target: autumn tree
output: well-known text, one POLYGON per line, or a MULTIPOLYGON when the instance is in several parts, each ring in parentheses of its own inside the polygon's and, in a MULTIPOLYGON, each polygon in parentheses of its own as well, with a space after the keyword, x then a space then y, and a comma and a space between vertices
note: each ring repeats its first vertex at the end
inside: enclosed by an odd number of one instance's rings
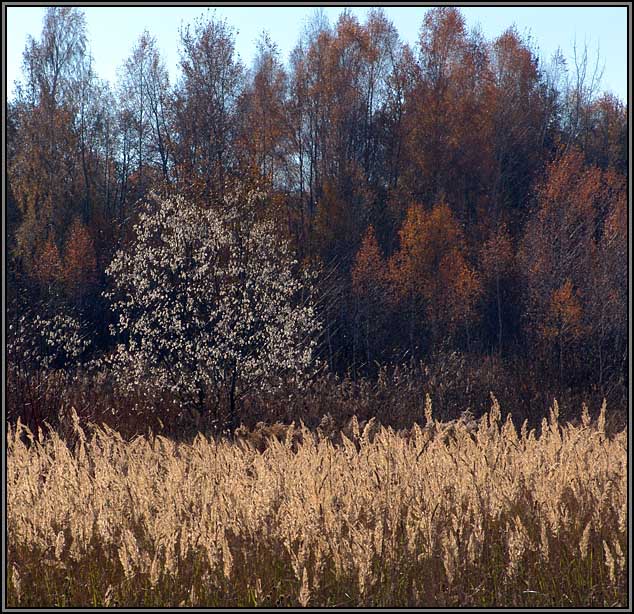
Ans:
POLYGON ((494 228, 481 247, 479 255, 481 276, 485 301, 484 312, 485 317, 489 314, 494 314, 497 334, 497 346, 498 352, 502 352, 505 335, 504 326, 505 322, 513 321, 512 312, 514 301, 511 285, 516 266, 515 259, 515 252, 511 235, 506 224, 502 224, 498 227, 494 228))
POLYGON ((8 170, 13 194, 20 213, 21 222, 16 231, 16 250, 27 272, 33 272, 35 252, 52 232, 58 237, 63 235, 73 203, 79 204, 81 200, 81 186, 77 155, 77 139, 73 129, 73 110, 67 106, 50 108, 52 101, 41 100, 32 104, 28 101, 20 101, 16 109, 18 145, 8 170))
POLYGON ((409 165, 406 161, 410 160, 408 146, 410 137, 409 128, 408 106, 419 75, 419 69, 413 53, 408 45, 398 45, 393 69, 388 77, 386 85, 385 101, 376 122, 382 156, 381 165, 381 182, 385 191, 385 213, 381 226, 386 230, 384 240, 386 246, 392 253, 397 247, 398 238, 397 231, 404 219, 410 200, 407 177, 409 173, 409 165))
POLYGON ((555 111, 545 98, 536 55, 527 41, 522 39, 515 28, 510 28, 492 43, 490 54, 490 67, 491 81, 485 89, 484 95, 491 119, 488 128, 492 147, 489 173, 486 178, 489 192, 481 214, 490 220, 492 228, 508 222, 520 225, 525 219, 526 195, 529 191, 535 174, 547 153, 546 147, 552 128, 552 115, 555 111))
POLYGON ((235 138, 237 129, 236 122, 236 107, 243 84, 244 70, 235 53, 235 34, 226 22, 212 16, 207 19, 200 18, 191 26, 187 25, 181 31, 180 38, 181 46, 180 67, 182 75, 176 87, 174 107, 175 135, 175 154, 178 160, 175 170, 180 187, 193 193, 201 190, 205 199, 221 197, 224 189, 226 176, 236 164, 235 138))
POLYGON ((603 286, 606 300, 623 282, 615 279, 610 283, 609 263, 618 257, 614 252, 606 259, 607 253, 601 247, 607 236, 619 237, 622 220, 617 212, 623 207, 624 185, 613 173, 604 173, 599 168, 585 165, 582 152, 574 149, 560 155, 548 166, 544 180, 538 185, 536 193, 538 208, 527 225, 520 251, 520 261, 526 276, 526 324, 530 336, 540 338, 549 346, 555 341, 560 359, 560 373, 562 375, 570 346, 597 334, 596 326, 602 322, 602 318, 591 316, 592 306, 598 303, 597 289, 603 286))
POLYGON ((387 264, 377 241, 373 226, 369 226, 365 234, 360 248, 356 255, 351 274, 352 284, 352 291, 359 304, 358 311, 363 322, 366 365, 370 367, 372 360, 376 360, 376 351, 381 348, 382 326, 387 315, 385 311, 389 302, 389 280, 387 264))
POLYGON ((116 183, 115 166, 115 133, 109 87, 95 76, 87 46, 85 20, 81 11, 73 8, 50 7, 45 14, 40 40, 29 39, 24 52, 24 81, 19 84, 13 107, 14 129, 8 173, 13 198, 21 220, 16 228, 13 243, 16 261, 26 274, 23 282, 36 286, 41 283, 45 292, 51 288, 53 273, 59 286, 64 282, 64 270, 59 251, 67 242, 73 219, 80 215, 82 224, 92 226, 97 235, 112 239, 111 209, 116 183), (48 271, 44 276, 42 266, 48 271))
POLYGON ((438 343, 441 339, 450 337, 463 327, 468 336, 469 326, 475 315, 475 306, 482 287, 475 271, 468 263, 464 254, 465 247, 463 234, 448 206, 441 202, 428 211, 418 204, 411 205, 399 234, 400 246, 389 262, 394 297, 403 307, 407 314, 411 351, 415 349, 417 328, 427 329, 433 342, 438 343))
POLYGON ((281 61, 278 47, 267 34, 263 34, 257 44, 257 52, 252 71, 252 79, 242 94, 240 102, 241 119, 239 128, 241 156, 246 158, 248 166, 256 169, 260 176, 266 179, 269 185, 280 187, 283 165, 283 148, 285 144, 287 122, 285 105, 286 101, 287 77, 281 61))
MULTIPOLYGON (((565 350, 564 341, 547 323, 561 311, 564 299, 569 302, 577 300, 578 292, 589 269, 588 255, 593 248, 592 234, 594 229, 592 198, 598 184, 597 174, 584 168, 582 157, 578 151, 567 155, 562 155, 548 166, 546 176, 537 189, 538 208, 527 224, 519 254, 521 265, 527 279, 525 298, 525 325, 527 336, 535 342, 545 341, 548 349, 553 338, 560 342, 559 355, 562 363, 565 350)), ((576 307, 572 312, 577 313, 576 307)))
POLYGON ((309 92, 309 115, 312 119, 312 154, 311 166, 313 177, 311 193, 316 209, 314 226, 320 254, 327 261, 341 261, 345 270, 349 270, 352 260, 354 247, 360 239, 362 228, 359 222, 363 220, 366 197, 363 190, 365 176, 362 165, 362 127, 364 115, 362 73, 364 58, 368 50, 368 34, 355 17, 343 12, 332 32, 321 32, 315 42, 308 48, 307 63, 313 80, 309 92), (343 233, 337 232, 335 219, 345 229, 343 233))
POLYGON ((353 15, 344 11, 333 28, 322 23, 305 36, 293 53, 290 84, 293 98, 289 105, 292 151, 300 193, 305 204, 302 214, 310 241, 314 236, 316 249, 325 261, 336 260, 348 271, 364 230, 369 223, 379 223, 385 207, 385 189, 383 163, 384 110, 387 103, 389 79, 399 52, 399 40, 393 26, 381 11, 371 11, 363 24, 353 15), (338 222, 347 229, 342 233, 337 230, 338 222))
POLYGON ((37 251, 34 263, 34 273, 35 277, 42 285, 42 287, 46 289, 47 299, 51 301, 55 287, 59 286, 63 277, 63 266, 58 247, 53 234, 51 234, 37 251))
POLYGON ((87 228, 79 218, 75 218, 70 228, 65 246, 63 268, 63 278, 67 293, 76 301, 77 305, 81 308, 83 300, 86 294, 96 282, 96 260, 94 243, 87 228))
POLYGON ((417 78, 406 104, 407 156, 410 161, 404 181, 411 198, 423 202, 435 202, 445 199, 463 224, 475 222, 476 205, 483 188, 482 174, 490 167, 491 143, 485 100, 483 93, 489 76, 485 41, 476 33, 468 33, 463 15, 454 7, 438 7, 426 12, 420 31, 417 64, 417 78))
POLYGON ((587 161, 604 169, 611 168, 622 175, 627 174, 627 108, 618 98, 611 94, 607 93, 592 102, 588 111, 588 132, 586 144, 584 151, 587 161))
POLYGON ((82 12, 72 7, 49 7, 45 14, 40 41, 28 37, 23 59, 23 72, 27 82, 23 84, 23 94, 32 105, 43 103, 51 113, 61 105, 70 101, 76 93, 77 80, 81 78, 86 59, 87 40, 85 18, 82 12))
POLYGON ((390 86, 390 79, 400 56, 401 44, 395 27, 381 8, 369 11, 364 27, 369 41, 362 68, 362 89, 365 111, 363 126, 363 168, 368 180, 374 183, 381 181, 383 160, 380 122, 387 105, 390 86))
POLYGON ((564 349, 581 338, 584 332, 583 325, 583 310, 578 289, 574 289, 571 279, 566 279, 561 286, 557 287, 552 293, 539 329, 539 333, 546 341, 553 341, 557 348, 560 381, 563 378, 563 363, 564 349))
POLYGON ((592 252, 592 259, 584 298, 586 317, 584 324, 590 333, 591 344, 597 367, 596 373, 599 385, 607 392, 611 380, 618 379, 622 374, 627 361, 627 269, 628 244, 627 239, 627 194, 625 178, 617 173, 610 171, 603 173, 599 194, 601 205, 599 216, 599 223, 596 233, 596 247, 592 252))

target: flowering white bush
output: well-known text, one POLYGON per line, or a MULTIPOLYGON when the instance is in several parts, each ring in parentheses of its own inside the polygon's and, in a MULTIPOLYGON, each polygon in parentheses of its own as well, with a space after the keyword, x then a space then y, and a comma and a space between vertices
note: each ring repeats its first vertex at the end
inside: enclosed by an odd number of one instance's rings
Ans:
POLYGON ((14 368, 32 369, 70 368, 80 366, 81 358, 91 343, 89 339, 82 329, 81 323, 75 318, 67 314, 58 314, 48 318, 43 318, 26 312, 8 326, 7 345, 7 358, 14 368))
POLYGON ((256 221, 254 211, 262 194, 253 191, 226 197, 222 211, 197 206, 180 197, 164 198, 153 197, 143 209, 133 229, 133 239, 127 247, 117 252, 106 271, 112 280, 113 290, 107 293, 119 322, 112 329, 124 342, 118 345, 115 368, 119 380, 127 385, 166 388, 186 402, 206 406, 208 392, 215 394, 217 403, 228 400, 233 420, 234 400, 249 390, 273 386, 283 378, 301 375, 312 365, 318 321, 314 312, 307 275, 303 280, 293 273, 297 265, 286 243, 277 236, 272 223, 256 221))

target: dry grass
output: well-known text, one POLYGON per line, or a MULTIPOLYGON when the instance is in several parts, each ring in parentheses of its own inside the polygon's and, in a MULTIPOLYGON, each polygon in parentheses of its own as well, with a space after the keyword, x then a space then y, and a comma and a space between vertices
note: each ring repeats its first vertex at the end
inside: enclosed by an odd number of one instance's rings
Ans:
POLYGON ((76 419, 74 438, 61 438, 55 431, 35 439, 22 425, 8 431, 9 606, 260 606, 283 605, 339 606, 349 605, 436 606, 627 606, 626 531, 626 430, 608 438, 605 433, 605 409, 594 423, 585 412, 578 425, 559 425, 556 405, 538 433, 525 428, 518 434, 510 421, 502 423, 498 403, 478 421, 459 420, 447 426, 432 420, 428 402, 426 427, 397 433, 370 422, 360 429, 353 419, 349 435, 337 438, 302 428, 277 430, 263 447, 261 438, 252 446, 247 435, 233 441, 198 438, 188 444, 153 435, 126 441, 108 427, 82 430, 76 419))

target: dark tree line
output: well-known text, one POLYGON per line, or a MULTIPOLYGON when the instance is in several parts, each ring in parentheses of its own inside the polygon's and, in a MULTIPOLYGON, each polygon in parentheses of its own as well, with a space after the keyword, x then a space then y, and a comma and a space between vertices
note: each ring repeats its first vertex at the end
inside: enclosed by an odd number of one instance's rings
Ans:
POLYGON ((227 23, 209 14, 181 30, 179 76, 171 84, 158 41, 147 31, 139 36, 114 85, 99 79, 92 66, 84 16, 76 7, 49 7, 39 40, 29 39, 24 51, 23 75, 7 113, 7 238, 9 309, 14 316, 29 303, 44 313, 71 309, 92 325, 101 349, 107 349, 109 315, 102 298, 107 281, 104 271, 116 249, 128 240, 138 202, 151 192, 182 195, 211 207, 218 206, 228 185, 262 186, 269 196, 262 212, 294 246, 302 262, 322 264, 323 354, 335 371, 373 372, 377 364, 426 357, 442 350, 524 357, 571 384, 589 377, 600 384, 625 373, 627 342, 627 108, 616 97, 598 92, 598 73, 585 53, 577 53, 573 67, 556 55, 547 66, 539 62, 534 48, 511 27, 493 42, 468 29, 458 8, 435 8, 423 13, 419 40, 413 48, 403 43, 383 10, 371 10, 364 24, 345 11, 333 27, 318 17, 306 28, 285 65, 274 42, 263 34, 251 69, 237 59, 234 33, 227 23))

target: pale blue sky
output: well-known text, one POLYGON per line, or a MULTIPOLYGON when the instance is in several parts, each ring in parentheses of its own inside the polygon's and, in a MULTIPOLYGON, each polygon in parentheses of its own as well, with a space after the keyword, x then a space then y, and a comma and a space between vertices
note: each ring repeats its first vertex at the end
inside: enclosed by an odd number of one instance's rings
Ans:
MULTIPOLYGON (((530 33, 544 60, 548 61, 559 46, 571 63, 573 43, 576 39, 578 49, 586 43, 593 57, 598 47, 604 70, 601 89, 611 91, 625 102, 627 97, 627 7, 466 7, 461 9, 470 28, 479 24, 485 37, 490 40, 496 37, 512 24, 516 25, 520 33, 530 33)), ((86 17, 90 47, 98 74, 112 83, 116 80, 117 69, 129 54, 134 43, 145 28, 157 38, 173 82, 177 73, 179 25, 193 22, 196 17, 207 12, 205 7, 149 7, 83 7, 86 17)), ((267 30, 280 49, 284 62, 296 43, 301 31, 316 9, 312 7, 219 7, 215 9, 217 17, 223 17, 237 30, 236 47, 241 58, 249 67, 255 50, 255 42, 263 30, 267 30)), ((8 96, 12 96, 13 82, 21 76, 22 54, 28 33, 39 39, 45 7, 7 7, 7 74, 8 96)), ((414 45, 427 7, 385 7, 386 13, 395 25, 402 39, 414 45)), ((331 23, 335 22, 343 7, 326 7, 325 11, 331 23)), ((362 22, 369 8, 351 8, 362 22)))

